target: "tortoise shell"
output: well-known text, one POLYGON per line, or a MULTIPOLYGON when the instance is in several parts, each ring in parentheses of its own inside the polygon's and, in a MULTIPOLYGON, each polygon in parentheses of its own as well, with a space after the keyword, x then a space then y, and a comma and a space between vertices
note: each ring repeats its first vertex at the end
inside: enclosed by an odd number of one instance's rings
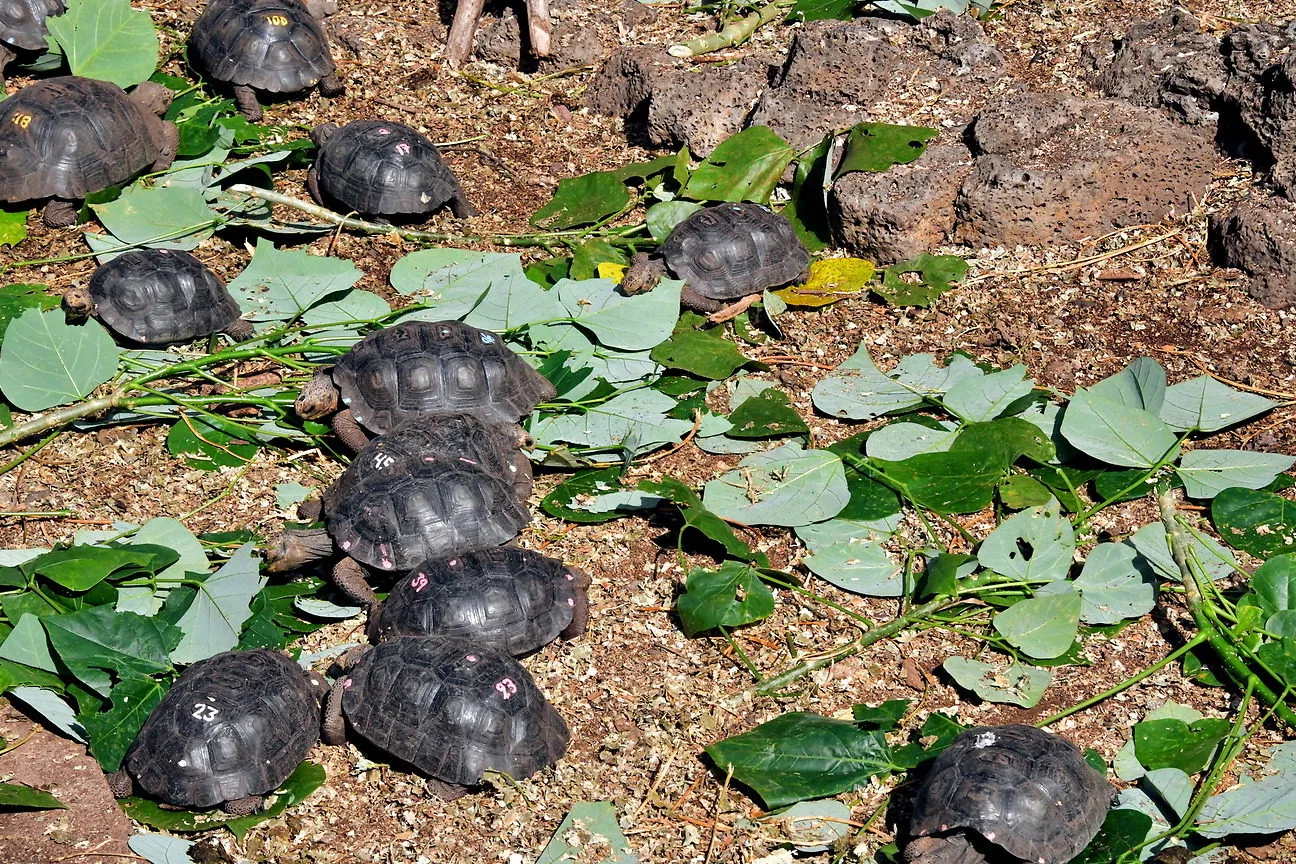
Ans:
POLYGON ((187 808, 204 808, 277 789, 298 766, 319 738, 321 684, 314 684, 305 671, 285 655, 263 649, 222 653, 192 665, 181 675, 147 719, 122 763, 143 793, 164 803, 187 808))
POLYGON ((809 254, 788 219, 754 203, 726 203, 696 211, 678 224, 657 251, 670 270, 697 293, 714 300, 734 299, 786 284, 797 278, 809 264, 809 254))
POLYGON ((320 148, 315 166, 320 192, 361 215, 398 215, 430 213, 445 205, 460 191, 458 181, 442 160, 434 144, 410 126, 390 121, 358 120, 347 124, 331 133, 320 148))
POLYGON ((570 736, 565 723, 521 665, 503 652, 462 639, 406 636, 387 641, 369 650, 343 678, 342 710, 353 730, 376 747, 400 759, 427 776, 462 786, 477 785, 486 769, 503 772, 519 780, 556 761, 564 753, 570 736))
POLYGON ((478 644, 497 648, 515 656, 525 655, 553 641, 572 621, 577 592, 583 592, 587 578, 556 560, 516 546, 472 551, 424 562, 396 584, 380 610, 377 628, 379 639, 403 635, 435 635, 465 637, 478 644))
POLYGON ((382 435, 411 415, 433 413, 471 413, 488 422, 511 423, 530 413, 537 403, 555 397, 554 386, 507 348, 496 334, 455 321, 410 321, 373 332, 339 359, 332 374, 344 404, 349 406, 357 422, 382 435))
POLYGON ((56 16, 65 12, 64 0, 0 0, 0 42, 27 51, 44 51, 47 47, 45 36, 48 32, 46 21, 47 17, 56 16))
POLYGON ((529 511, 517 495, 513 482, 485 468, 427 452, 415 458, 400 458, 380 445, 381 437, 362 450, 340 478, 324 492, 323 505, 327 529, 334 542, 346 553, 359 562, 384 571, 409 570, 421 561, 477 548, 497 546, 515 538, 530 519, 529 511))
POLYGON ((153 135, 160 120, 139 107, 116 85, 92 79, 69 76, 48 79, 29 85, 0 104, 0 201, 25 201, 48 198, 81 199, 89 193, 126 182, 154 164, 161 154, 153 135))
POLYGON ((118 334, 137 343, 157 345, 189 341, 226 328, 239 319, 241 311, 220 280, 199 260, 187 252, 149 249, 125 252, 97 269, 90 279, 89 288, 97 317, 118 334))
POLYGON ((309 89, 334 72, 335 68, 323 26, 299 0, 213 0, 194 24, 189 39, 195 61, 215 80, 273 93, 294 93, 309 89))
POLYGON ((962 734, 935 759, 915 798, 911 834, 917 838, 960 830, 976 832, 1018 858, 1036 864, 1063 864, 1079 854, 1097 833, 1111 804, 1112 786, 1086 762, 1080 750, 1070 742, 1028 725, 1007 725, 972 729, 962 734))

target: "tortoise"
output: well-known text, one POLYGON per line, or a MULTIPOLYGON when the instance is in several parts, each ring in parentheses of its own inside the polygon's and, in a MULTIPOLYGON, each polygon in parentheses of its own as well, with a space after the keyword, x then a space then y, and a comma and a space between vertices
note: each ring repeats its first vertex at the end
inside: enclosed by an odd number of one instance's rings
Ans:
POLYGON ((340 588, 356 601, 371 608, 377 600, 367 583, 365 565, 383 571, 407 571, 427 559, 501 545, 515 538, 531 517, 520 491, 530 489, 529 463, 525 478, 499 469, 518 463, 506 453, 487 454, 488 449, 502 445, 501 433, 475 438, 463 435, 456 443, 477 448, 472 454, 414 446, 417 442, 436 439, 436 433, 408 434, 404 426, 392 443, 383 435, 362 449, 347 469, 321 496, 325 529, 286 530, 268 557, 270 572, 281 572, 333 553, 334 543, 347 555, 333 567, 333 578, 340 588))
POLYGON ((320 707, 328 691, 321 676, 305 671, 284 654, 264 649, 223 652, 189 666, 150 714, 125 756, 122 769, 109 776, 110 786, 118 797, 140 792, 173 807, 200 809, 221 805, 229 814, 244 815, 260 809, 264 794, 278 788, 300 764, 319 738, 320 707))
POLYGON ((318 419, 332 414, 333 429, 355 451, 368 442, 359 424, 379 434, 386 433, 407 417, 421 414, 459 412, 471 413, 489 422, 514 424, 538 404, 557 395, 554 386, 505 346, 497 335, 457 321, 408 321, 371 333, 341 357, 333 368, 319 371, 301 391, 294 408, 303 419, 318 419), (338 401, 349 407, 338 412, 338 401))
POLYGON ((430 636, 403 636, 347 653, 341 663, 347 669, 330 690, 324 714, 322 739, 329 744, 344 744, 347 724, 363 740, 409 765, 429 780, 429 791, 441 797, 455 799, 481 783, 484 772, 491 769, 520 780, 555 762, 564 753, 570 736, 565 722, 540 691, 527 671, 507 653, 464 639, 430 636))
POLYGON ((370 616, 370 635, 379 641, 401 635, 458 636, 521 657, 560 637, 573 638, 584 632, 588 619, 588 575, 557 560, 526 549, 507 546, 468 552, 425 561, 397 583, 382 606, 370 616))
POLYGON ((4 69, 16 57, 18 52, 42 52, 47 50, 46 37, 48 30, 45 19, 62 14, 65 10, 64 0, 0 0, 0 92, 5 88, 4 69))
POLYGON ((129 96, 115 84, 73 76, 50 78, 27 86, 0 104, 0 201, 18 202, 48 199, 43 216, 46 226, 61 227, 76 224, 81 199, 90 193, 127 182, 145 170, 161 170, 173 162, 179 139, 176 125, 159 119, 173 99, 170 89, 148 81, 137 85, 129 96))
POLYGON ((323 206, 339 203, 343 209, 374 217, 396 217, 429 214, 448 203, 457 219, 478 215, 465 196, 457 179, 442 160, 434 144, 413 128, 402 123, 374 120, 359 120, 340 126, 334 122, 315 126, 310 137, 318 149, 318 155, 307 175, 307 186, 313 198, 323 206))
POLYGON ((253 335, 253 325, 241 319, 239 306, 216 275, 188 252, 159 249, 126 251, 98 268, 87 285, 74 286, 64 294, 63 305, 70 314, 80 317, 93 315, 118 334, 132 342, 149 345, 163 345, 189 341, 219 331, 226 332, 236 343, 253 335))
POLYGON ((1079 749, 1070 742, 1030 726, 1016 724, 974 728, 963 733, 935 759, 914 800, 913 817, 905 858, 911 864, 975 864, 988 860, 985 854, 997 845, 1016 858, 1034 864, 1063 864, 1079 854, 1099 831, 1115 792, 1105 778, 1087 763, 1079 749))
POLYGON ((193 59, 212 79, 233 85, 233 96, 240 111, 249 121, 258 122, 264 117, 257 93, 286 94, 300 93, 317 86, 322 96, 341 96, 345 89, 337 74, 322 21, 324 17, 337 11, 337 3, 327 0, 212 0, 194 24, 189 39, 193 59))
POLYGON ((702 312, 720 312, 728 301, 751 297, 742 303, 743 309, 764 290, 807 278, 810 256, 788 219, 754 203, 726 203, 696 211, 675 226, 655 254, 637 253, 620 283, 623 293, 634 294, 652 289, 668 271, 686 282, 680 295, 684 305, 702 312))

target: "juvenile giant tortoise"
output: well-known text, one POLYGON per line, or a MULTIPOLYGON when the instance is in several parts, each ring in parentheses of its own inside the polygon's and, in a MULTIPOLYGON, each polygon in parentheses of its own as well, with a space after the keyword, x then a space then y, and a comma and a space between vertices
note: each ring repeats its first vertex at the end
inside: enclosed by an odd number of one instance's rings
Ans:
POLYGON ((186 252, 158 249, 127 251, 96 269, 87 285, 74 286, 64 294, 63 304, 69 313, 82 317, 93 315, 115 332, 133 342, 150 345, 163 345, 189 341, 219 331, 226 332, 236 343, 253 335, 253 325, 241 319, 239 306, 216 275, 194 256, 186 252))
POLYGON ((636 253, 621 283, 622 292, 630 294, 651 290, 668 271, 685 281, 680 298, 686 306, 704 312, 719 312, 727 302, 749 297, 753 299, 766 289, 805 280, 811 257, 786 218, 754 203, 725 203, 696 211, 678 224, 654 254, 636 253))
POLYGON ((344 743, 347 724, 362 739, 408 764, 429 779, 429 789, 442 797, 454 799, 480 784, 485 771, 493 770, 520 780, 555 762, 565 751, 570 736, 566 724, 521 665, 505 653, 461 638, 404 636, 350 653, 344 659, 348 669, 331 688, 325 711, 323 738, 328 745, 344 743))
POLYGON ((87 78, 68 76, 48 79, 29 85, 0 104, 0 201, 13 202, 48 200, 43 213, 46 226, 61 227, 75 224, 81 201, 88 194, 129 181, 145 170, 159 171, 172 163, 179 142, 176 125, 159 119, 173 99, 170 89, 148 81, 137 85, 129 96, 114 84, 87 78))
POLYGON ((186 669, 148 717, 126 755, 122 769, 109 777, 114 793, 121 797, 137 790, 171 807, 202 809, 222 805, 228 813, 239 815, 259 810, 263 795, 278 788, 304 759, 319 738, 320 706, 327 692, 323 679, 304 670, 282 653, 259 649, 225 652, 195 663, 186 669))
POLYGON ((0 92, 5 88, 4 69, 20 52, 34 53, 45 51, 47 47, 46 36, 48 32, 46 19, 63 13, 66 9, 63 0, 0 0, 0 92))
POLYGON ((935 759, 916 796, 905 859, 911 864, 975 864, 986 861, 986 852, 996 847, 1029 864, 1065 864, 1081 852, 1101 828, 1115 792, 1103 776, 1088 764, 1077 747, 1066 740, 1030 726, 1008 725, 974 728, 963 733, 935 759))

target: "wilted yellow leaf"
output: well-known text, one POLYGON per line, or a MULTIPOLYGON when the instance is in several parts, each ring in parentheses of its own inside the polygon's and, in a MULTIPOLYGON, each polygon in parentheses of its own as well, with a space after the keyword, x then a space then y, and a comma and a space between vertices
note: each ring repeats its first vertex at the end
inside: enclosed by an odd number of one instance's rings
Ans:
POLYGON ((811 264, 809 277, 803 285, 791 286, 772 292, 790 305, 816 307, 824 306, 862 292, 873 278, 876 268, 873 262, 854 258, 836 258, 816 261, 811 264))
POLYGON ((627 269, 627 265, 610 262, 599 262, 596 266, 596 271, 599 278, 607 279, 617 284, 621 282, 627 269))

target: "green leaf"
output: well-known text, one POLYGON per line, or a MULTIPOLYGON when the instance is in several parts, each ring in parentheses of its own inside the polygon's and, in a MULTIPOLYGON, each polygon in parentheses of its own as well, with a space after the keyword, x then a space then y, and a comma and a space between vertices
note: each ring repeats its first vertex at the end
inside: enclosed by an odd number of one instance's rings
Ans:
POLYGON ((1138 618, 1153 610, 1158 587, 1138 566, 1139 560, 1135 547, 1122 543, 1100 543, 1090 550, 1081 573, 1072 584, 1082 597, 1081 620, 1088 624, 1111 624, 1124 620, 1138 618))
POLYGON ((584 858, 593 862, 597 856, 600 864, 638 864, 639 860, 634 854, 618 823, 617 811, 612 801, 582 802, 574 805, 555 831, 553 837, 540 854, 535 864, 559 864, 584 858), (581 854, 586 849, 590 850, 588 854, 581 854))
POLYGON ((707 747, 705 751, 723 775, 732 771, 733 778, 751 788, 770 810, 807 799, 834 795, 866 783, 870 778, 893 768, 890 751, 881 732, 861 730, 852 723, 805 712, 790 712, 765 723, 749 732, 723 740, 707 747))
POLYGON ((631 351, 650 349, 670 337, 678 314, 680 291, 684 283, 678 280, 662 280, 653 291, 630 296, 620 293, 611 281, 605 279, 573 280, 565 279, 559 281, 552 290, 572 320, 592 333, 601 345, 631 351))
POLYGON ((913 387, 899 382, 879 370, 870 357, 866 345, 862 342, 854 355, 821 380, 812 391, 813 405, 825 414, 844 419, 865 420, 910 409, 922 404, 923 398, 913 387))
POLYGON ((76 326, 68 325, 61 311, 42 312, 39 308, 31 308, 9 323, 4 335, 4 350, 0 354, 0 388, 10 403, 24 411, 33 412, 79 400, 112 377, 116 373, 119 351, 108 332, 98 322, 91 320, 76 326))
POLYGON ((860 5, 859 0, 797 0, 788 16, 788 21, 843 20, 852 20, 855 11, 860 5))
POLYGON ((734 561, 724 561, 716 571, 698 568, 691 571, 686 581, 685 592, 677 598, 676 607, 684 632, 690 637, 721 626, 731 628, 763 620, 774 612, 774 599, 771 591, 761 580, 756 569, 750 565, 734 561))
POLYGON ((662 242, 678 224, 694 213, 702 209, 703 205, 697 202, 676 199, 669 201, 664 201, 654 204, 645 211, 645 222, 653 239, 662 242))
POLYGON ((1274 556, 1259 566, 1251 576, 1252 595, 1268 618, 1265 624, 1267 630, 1296 636, 1282 623, 1283 619, 1296 616, 1296 553, 1288 553, 1274 556))
POLYGON ((208 415, 184 412, 168 433, 166 441, 168 451, 173 455, 181 458, 189 467, 209 471, 218 470, 223 467, 238 467, 251 462, 259 451, 260 445, 246 440, 246 435, 231 435, 227 427, 217 427, 208 415))
POLYGON ((576 505, 595 496, 624 491, 618 480, 625 471, 621 466, 577 472, 556 487, 541 501, 541 508, 550 515, 573 522, 589 524, 605 522, 626 516, 626 512, 614 509, 600 512, 583 509, 576 505))
POLYGON ((250 264, 227 287, 238 302, 242 311, 255 321, 281 321, 294 318, 325 297, 352 288, 363 274, 348 260, 309 254, 303 250, 277 250, 269 240, 260 237, 250 264))
POLYGON ((1068 442, 1084 453, 1109 464, 1139 468, 1151 468, 1177 446, 1177 437, 1171 428, 1153 414, 1089 392, 1079 387, 1064 411, 1061 427, 1062 434, 1068 442))
MULTIPOLYGON (((1177 582, 1181 580, 1181 574, 1169 551, 1164 526, 1158 520, 1141 528, 1126 541, 1136 549, 1158 577, 1177 582)), ((1208 535, 1187 531, 1188 560, 1200 566, 1200 573, 1210 580, 1215 581, 1235 573, 1239 565, 1230 551, 1208 535)))
POLYGON ((1277 406, 1277 403, 1258 395, 1234 389, 1208 376, 1204 375, 1172 386, 1166 390, 1164 403, 1159 412, 1161 419, 1172 428, 1182 431, 1192 430, 1211 432, 1237 425, 1277 406))
MULTIPOLYGON (((826 188, 830 185, 829 178, 828 154, 836 136, 830 132, 810 152, 799 155, 794 171, 791 200, 781 213, 791 223, 798 236, 809 251, 816 252, 826 248, 832 244, 832 225, 827 211, 826 188)), ((855 0, 836 0, 836 2, 849 2, 853 4, 855 0)))
POLYGON ((15 246, 27 237, 27 223, 29 208, 20 208, 13 204, 6 203, 0 206, 0 246, 15 246))
POLYGON ((1069 589, 1062 593, 1042 595, 1020 601, 998 613, 993 620, 994 628, 1013 645, 1033 658, 1048 659, 1064 654, 1071 646, 1077 633, 1082 602, 1079 594, 1069 589))
POLYGON ((1046 670, 1014 662, 1005 672, 987 663, 955 656, 947 659, 941 666, 960 687, 973 692, 981 699, 988 702, 1014 704, 1029 709, 1038 704, 1051 680, 1051 673, 1046 670))
POLYGON ((925 150, 927 142, 935 138, 940 133, 935 129, 921 127, 865 122, 850 128, 842 157, 834 177, 839 178, 848 173, 860 171, 875 173, 885 172, 895 165, 911 163, 920 157, 925 150))
POLYGON ((1152 358, 1140 357, 1120 372, 1098 382, 1089 389, 1090 393, 1120 404, 1157 414, 1164 404, 1166 391, 1166 375, 1164 369, 1152 358))
POLYGON ((786 167, 796 155, 797 150, 765 126, 758 125, 749 127, 723 141, 696 169, 681 192, 682 197, 700 201, 754 202, 766 204, 786 167))
POLYGON ((959 579, 970 575, 978 569, 978 563, 974 555, 942 553, 933 557, 928 556, 925 572, 919 581, 917 595, 922 598, 944 595, 952 596, 956 593, 959 579))
MULTIPOLYGON (((38 615, 29 613, 13 617, 14 613, 6 606, 6 615, 13 623, 13 628, 0 644, 0 658, 34 669, 48 673, 55 673, 59 671, 50 652, 48 640, 38 615)), ((25 670, 15 670, 13 686, 24 684, 37 684, 47 687, 49 682, 38 680, 39 676, 29 680, 33 676, 25 670)))
POLYGON ((1296 828, 1296 778, 1290 772, 1282 772, 1208 798, 1197 817, 1197 832, 1207 838, 1220 838, 1233 834, 1271 834, 1296 828))
POLYGON ((844 590, 867 596, 884 597, 902 597, 911 588, 902 577, 905 568, 893 561, 879 542, 881 536, 861 523, 843 519, 833 519, 824 522, 798 527, 795 533, 811 553, 802 562, 811 572, 844 590))
POLYGON ((156 67, 158 56, 158 40, 149 12, 132 8, 128 0, 68 0, 64 14, 48 18, 46 24, 50 33, 66 54, 70 71, 75 75, 109 81, 123 88, 130 87, 148 79, 156 67))
POLYGON ((43 621, 51 643, 60 660, 79 678, 85 681, 86 669, 102 669, 118 674, 135 674, 144 676, 171 671, 172 667, 168 657, 160 622, 129 612, 116 612, 110 607, 90 607, 74 613, 46 617, 43 621))
POLYGON ((11 322, 27 310, 34 308, 42 311, 55 308, 59 305, 59 298, 46 295, 46 285, 18 283, 0 287, 0 341, 11 322))
POLYGON ((194 864, 194 860, 190 855, 190 849, 195 843, 163 834, 140 833, 131 835, 128 841, 128 845, 132 852, 153 864, 194 864))
POLYGON ((127 675, 113 689, 110 696, 112 707, 107 711, 77 715, 87 733, 91 752, 106 773, 117 771, 128 749, 151 712, 163 697, 165 690, 157 681, 151 678, 127 675))
POLYGON ((860 704, 852 705, 852 714, 855 724, 878 729, 883 732, 893 731, 899 727, 901 721, 909 711, 912 701, 906 699, 886 700, 876 707, 860 704))
POLYGON ((710 509, 722 518, 748 525, 799 526, 830 519, 838 514, 850 500, 841 460, 833 453, 821 450, 805 450, 795 441, 774 449, 754 454, 743 459, 736 469, 706 483, 702 499, 710 509))
POLYGON ((968 269, 967 261, 957 256, 945 255, 932 255, 925 253, 913 259, 886 268, 882 274, 882 285, 874 287, 874 291, 893 306, 912 306, 927 307, 943 294, 953 289, 956 283, 963 279, 968 269), (906 279, 906 275, 914 277, 906 279))
POLYGON ((678 506, 686 526, 696 529, 709 539, 721 545, 730 556, 765 567, 770 566, 767 557, 741 540, 723 520, 708 509, 694 491, 684 483, 672 477, 667 476, 656 482, 647 480, 639 482, 637 488, 648 493, 667 499, 678 506))
POLYGON ((1229 732, 1230 724, 1226 719, 1204 718, 1190 724, 1178 719, 1168 718, 1142 721, 1134 726, 1133 737, 1136 756, 1143 767, 1149 771, 1165 767, 1176 768, 1188 774, 1195 774, 1207 765, 1217 747, 1229 732))
POLYGON ((791 405, 788 395, 776 388, 766 388, 757 395, 742 402, 728 417, 731 427, 725 434, 738 438, 764 438, 795 434, 804 434, 809 431, 804 421, 791 405))
POLYGON ((996 485, 1007 471, 1016 454, 1009 455, 998 438, 978 432, 968 434, 974 427, 965 427, 948 452, 921 454, 902 461, 872 460, 875 466, 912 501, 920 506, 943 513, 973 513, 985 507, 992 501, 996 485))
MULTIPOLYGON (((1284 637, 1276 641, 1268 642, 1261 645, 1256 650, 1256 655, 1265 666, 1289 686, 1296 688, 1296 639, 1289 637, 1284 637)), ((1187 671, 1187 657, 1184 664, 1187 671)))
POLYGON ((119 802, 128 816, 146 825, 168 831, 183 833, 209 830, 221 827, 228 828, 241 843, 251 828, 280 816, 289 808, 304 800, 324 783, 327 774, 322 766, 309 762, 303 762, 276 791, 267 797, 266 808, 255 814, 239 817, 227 817, 218 811, 190 812, 182 810, 164 809, 154 802, 141 798, 126 798, 119 802))
POLYGON ((1253 451, 1201 449, 1184 453, 1175 472, 1183 482, 1186 494, 1191 498, 1202 499, 1212 498, 1228 487, 1260 489, 1271 483, 1276 477, 1296 464, 1296 457, 1253 451))
POLYGON ((692 429, 692 422, 670 418, 668 414, 677 403, 670 397, 651 389, 640 389, 625 393, 602 404, 589 408, 582 414, 550 415, 533 424, 532 433, 539 444, 549 445, 560 441, 596 449, 622 449, 632 456, 651 450, 663 444, 675 443, 692 429))
POLYGON ((549 230, 564 230, 578 226, 593 224, 620 212, 631 203, 631 195, 624 182, 613 171, 597 171, 577 177, 560 179, 554 196, 531 217, 530 224, 549 230))
POLYGON ((0 810, 19 809, 33 809, 37 810, 58 809, 67 809, 66 805, 61 802, 51 793, 24 785, 9 783, 0 783, 0 810))
POLYGON ((251 615, 249 605, 252 597, 264 587, 267 579, 259 574, 260 559, 253 556, 253 544, 247 543, 240 547, 226 563, 197 587, 197 595, 188 610, 176 624, 185 635, 169 655, 173 663, 189 664, 235 647, 244 623, 251 615))
POLYGON ((584 281, 599 277, 601 265, 613 265, 617 267, 623 267, 629 264, 629 258, 626 252, 602 239, 589 238, 570 247, 572 255, 568 276, 573 280, 584 281))
POLYGON ((1268 492, 1233 488, 1224 490, 1212 499, 1211 518, 1221 538, 1230 545, 1263 560, 1284 552, 1296 552, 1296 503, 1268 492))
POLYGON ((308 499, 315 490, 294 481, 275 485, 275 499, 276 507, 283 509, 288 509, 308 499))
POLYGON ((722 328, 711 330, 684 329, 677 332, 653 349, 650 355, 653 360, 668 368, 680 370, 705 378, 715 380, 726 378, 749 361, 732 342, 724 338, 722 328))
POLYGON ((175 555, 166 555, 165 550, 78 545, 64 549, 57 549, 42 555, 23 565, 25 571, 39 574, 71 591, 78 592, 87 591, 115 571, 132 565, 154 572, 167 564, 174 562, 175 555))
POLYGON ((1147 838, 1154 821, 1146 814, 1131 809, 1114 809, 1109 811, 1098 833, 1081 854, 1072 860, 1069 864, 1117 864, 1122 855, 1135 849, 1147 838))
POLYGON ((1009 369, 979 377, 969 377, 959 381, 947 391, 942 401, 947 410, 964 420, 970 422, 990 421, 1003 414, 1015 403, 1031 393, 1034 383, 1025 376, 1025 366, 1019 364, 1009 369))
POLYGON ((1074 532, 1069 521, 1059 515, 1059 506, 1055 503, 1024 511, 1006 519, 983 541, 977 552, 977 558, 981 566, 1009 578, 1027 581, 1053 581, 1065 578, 1069 572, 1076 546, 1074 532))
POLYGON ((998 487, 999 496, 1005 507, 1012 509, 1024 509, 1047 504, 1053 497, 1053 493, 1043 483, 1028 475, 1018 474, 1010 477, 1000 483, 998 487))
POLYGON ((90 205, 99 220, 120 246, 143 246, 168 249, 193 250, 213 234, 219 217, 207 204, 200 189, 186 186, 155 186, 133 185, 123 190, 121 195, 112 201, 90 205))

